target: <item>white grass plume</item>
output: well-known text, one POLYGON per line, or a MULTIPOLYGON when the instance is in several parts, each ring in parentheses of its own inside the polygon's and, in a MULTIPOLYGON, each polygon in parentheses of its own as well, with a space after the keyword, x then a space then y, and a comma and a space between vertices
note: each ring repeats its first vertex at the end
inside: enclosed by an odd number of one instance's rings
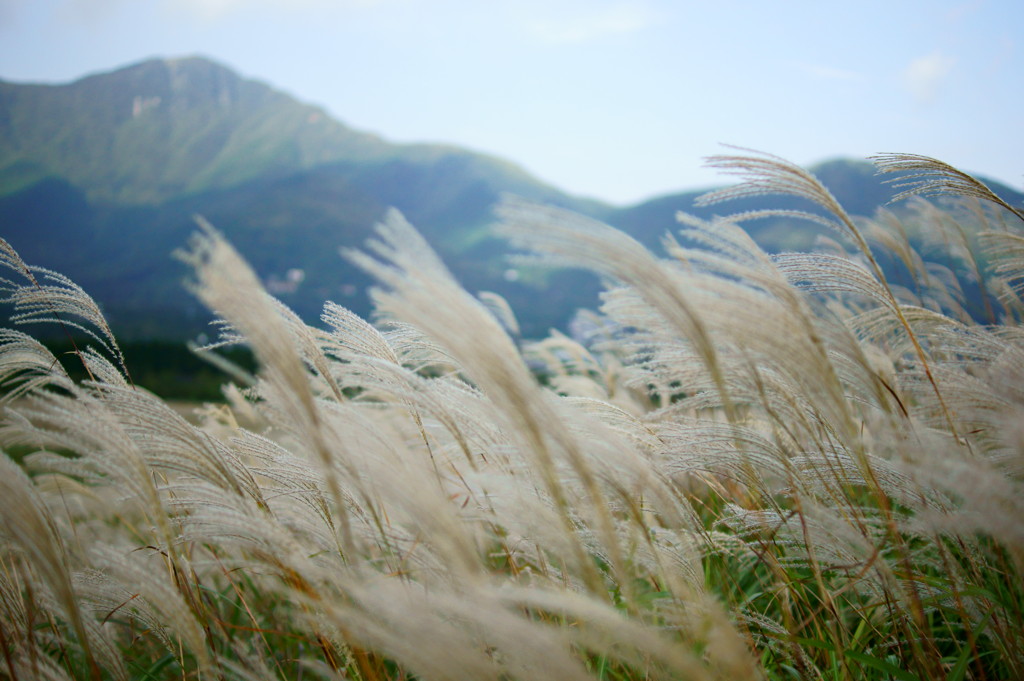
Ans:
MULTIPOLYGON (((560 211, 511 201, 503 230, 537 251, 596 269, 617 284, 580 340, 561 335, 521 346, 503 300, 466 293, 410 225, 392 212, 368 252, 349 256, 380 279, 378 327, 331 303, 324 310, 325 331, 308 326, 263 291, 249 266, 210 228, 197 237, 185 258, 196 268, 196 290, 226 321, 224 341, 251 343, 261 369, 195 427, 145 390, 135 390, 108 352, 81 351, 93 379, 74 384, 41 346, 17 331, 0 334, 0 378, 15 395, 3 407, 0 444, 29 453, 22 462, 0 461, 0 627, 6 637, 0 674, 84 678, 93 672, 55 665, 56 654, 82 661, 90 650, 97 676, 124 677, 124 656, 174 655, 169 675, 253 678, 319 671, 323 678, 627 678, 758 679, 787 665, 807 679, 865 672, 858 659, 904 665, 920 678, 937 677, 957 658, 976 675, 1015 677, 1024 654, 1019 625, 1024 465, 1024 337, 1009 306, 1002 327, 982 327, 955 313, 958 293, 948 273, 928 264, 910 222, 883 226, 826 217, 874 248, 892 248, 917 278, 905 292, 875 276, 870 252, 767 256, 733 219, 681 218, 680 238, 666 237, 662 259, 604 225, 560 211), (955 437, 935 386, 955 416, 955 437)), ((735 162, 755 183, 743 192, 781 189, 830 206, 813 177, 773 157, 735 162)), ((975 257, 976 281, 1011 286, 1023 268, 1007 248, 994 273, 975 257)), ((951 248, 974 249, 973 231, 948 225, 951 248)))
POLYGON ((124 358, 111 329, 95 301, 79 286, 63 275, 41 267, 27 265, 5 239, 0 238, 0 265, 13 272, 19 281, 0 277, 0 294, 5 294, 4 302, 13 303, 14 311, 10 321, 15 324, 51 323, 59 325, 70 336, 69 329, 77 329, 99 343, 109 355, 115 359, 121 371, 130 380, 124 358))
POLYGON ((969 174, 939 160, 927 156, 905 153, 874 154, 871 158, 881 174, 900 173, 899 177, 889 181, 895 188, 904 189, 891 200, 895 202, 911 196, 931 196, 943 194, 952 194, 972 197, 998 205, 1024 221, 1024 211, 1008 204, 980 181, 969 174))

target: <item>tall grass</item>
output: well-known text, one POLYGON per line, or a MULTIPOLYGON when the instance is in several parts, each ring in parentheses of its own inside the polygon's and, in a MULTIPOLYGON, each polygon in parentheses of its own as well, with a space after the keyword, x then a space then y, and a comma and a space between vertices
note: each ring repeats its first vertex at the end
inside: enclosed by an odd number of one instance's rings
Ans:
POLYGON ((993 201, 977 181, 922 157, 885 156, 881 168, 936 174, 917 190, 956 190, 973 203, 943 208, 921 201, 907 211, 854 220, 813 176, 779 158, 746 152, 712 160, 745 181, 707 201, 769 193, 800 195, 829 212, 802 215, 834 229, 815 253, 768 255, 738 225, 752 214, 703 221, 684 214, 660 258, 609 226, 560 210, 509 199, 501 208, 500 232, 541 260, 591 268, 609 281, 600 312, 581 315, 582 337, 561 334, 520 346, 508 335, 515 318, 500 297, 468 294, 399 213, 390 213, 364 251, 345 255, 378 279, 374 325, 329 302, 319 327, 308 326, 265 292, 251 269, 212 227, 204 226, 181 256, 193 267, 195 294, 221 317, 221 339, 197 351, 210 356, 225 345, 248 344, 259 363, 255 375, 236 367, 223 404, 204 407, 194 424, 131 381, 115 340, 86 293, 58 275, 27 265, 3 242, 4 288, 16 308, 13 322, 49 320, 90 331, 97 345, 77 352, 91 379, 73 381, 45 347, 18 330, 0 331, 1 443, 10 454, 0 458, 0 676, 13 679, 730 679, 1008 679, 1024 677, 1024 333, 1024 239, 1019 210, 993 201), (984 292, 985 325, 973 321, 964 287, 984 292), (948 265, 929 263, 924 248, 941 249, 948 265), (904 274, 889 282, 882 261, 904 274))

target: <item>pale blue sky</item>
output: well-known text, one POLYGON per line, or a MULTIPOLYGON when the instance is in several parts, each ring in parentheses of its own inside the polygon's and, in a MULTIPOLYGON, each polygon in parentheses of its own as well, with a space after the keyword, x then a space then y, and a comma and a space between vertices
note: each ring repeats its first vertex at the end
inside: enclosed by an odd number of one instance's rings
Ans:
POLYGON ((347 124, 398 141, 446 141, 509 158, 541 178, 571 192, 623 203, 670 191, 708 186, 721 180, 701 166, 703 157, 720 151, 719 142, 758 148, 807 164, 837 156, 862 157, 880 151, 905 151, 935 156, 960 167, 1024 188, 1024 0, 757 1, 577 0, 0 0, 0 79, 59 83, 154 56, 205 55, 325 109, 347 124))

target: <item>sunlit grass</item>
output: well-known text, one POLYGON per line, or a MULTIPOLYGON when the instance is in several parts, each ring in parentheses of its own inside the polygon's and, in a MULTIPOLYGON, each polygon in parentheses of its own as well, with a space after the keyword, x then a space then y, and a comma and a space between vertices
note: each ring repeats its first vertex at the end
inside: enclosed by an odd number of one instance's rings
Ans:
MULTIPOLYGON (((610 282, 601 312, 580 316, 580 334, 521 344, 506 332, 516 324, 500 300, 463 291, 411 225, 393 212, 364 251, 347 256, 378 279, 375 325, 335 305, 326 306, 321 328, 309 326, 263 291, 252 271, 212 228, 204 228, 181 255, 195 271, 194 291, 223 321, 220 338, 200 354, 244 344, 257 366, 238 367, 220 402, 188 414, 141 388, 86 292, 24 262, 4 243, 5 289, 20 314, 93 333, 98 351, 76 343, 72 365, 21 332, 3 331, 0 499, 0 676, 16 679, 729 679, 1012 679, 1024 675, 1024 427, 1021 220, 1004 206, 942 209, 927 204, 865 222, 848 217, 814 177, 778 158, 753 154, 716 159, 721 167, 741 170, 747 184, 713 198, 794 192, 831 211, 834 217, 804 216, 836 230, 816 254, 764 254, 732 218, 706 222, 685 215, 661 258, 609 227, 565 211, 514 201, 503 204, 499 232, 543 260, 591 268, 610 282), (945 272, 920 258, 920 237, 947 245, 957 266, 945 272), (986 325, 973 321, 959 279, 984 283, 986 325), (909 287, 887 279, 882 259, 905 263, 909 287)), ((982 188, 938 165, 931 170, 969 186, 971 199, 987 199, 982 188)))

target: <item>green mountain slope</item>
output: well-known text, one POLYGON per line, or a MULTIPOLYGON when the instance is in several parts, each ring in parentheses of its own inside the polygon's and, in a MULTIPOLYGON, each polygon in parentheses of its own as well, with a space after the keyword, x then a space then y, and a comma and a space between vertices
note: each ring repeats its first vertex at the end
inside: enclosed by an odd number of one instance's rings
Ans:
POLYGON ((70 84, 53 86, 0 83, 0 170, 15 167, 61 177, 83 190, 90 199, 128 203, 153 203, 186 193, 232 186, 259 177, 284 175, 332 161, 376 158, 388 154, 391 146, 371 135, 356 132, 327 116, 321 109, 300 103, 262 83, 244 79, 223 66, 201 58, 151 60, 110 73, 87 77, 70 84))
MULTIPOLYGON (((315 316, 325 298, 367 311, 363 277, 338 256, 338 247, 359 247, 388 206, 398 207, 425 233, 467 283, 483 288, 505 269, 496 243, 485 235, 493 204, 507 192, 601 216, 609 209, 597 202, 574 198, 539 181, 508 161, 454 147, 438 145, 397 145, 347 127, 315 108, 203 58, 149 61, 57 86, 0 83, 0 231, 28 260, 66 273, 96 296, 116 325, 135 334, 177 336, 194 332, 198 308, 181 287, 183 271, 170 256, 195 228, 194 214, 205 216, 231 239, 278 294, 306 316, 315 316), (288 272, 302 269, 305 279, 288 283, 288 272)), ((562 320, 556 312, 538 315, 545 326, 562 320)))
POLYGON ((330 164, 375 167, 398 162, 425 169, 470 165, 484 182, 527 191, 561 195, 509 162, 445 145, 393 145, 374 135, 356 131, 331 118, 322 109, 302 103, 262 83, 245 79, 218 63, 198 57, 180 59, 150 60, 112 72, 86 77, 66 85, 25 85, 0 81, 0 195, 13 192, 45 176, 60 177, 83 191, 90 200, 125 204, 158 203, 182 196, 239 186, 251 181, 281 178, 330 164))
MULTIPOLYGON (((247 257, 272 291, 308 319, 315 319, 324 300, 334 300, 362 314, 369 312, 363 275, 340 258, 339 247, 359 247, 388 207, 397 207, 423 232, 467 288, 496 290, 510 300, 527 335, 544 334, 550 326, 564 326, 576 307, 597 305, 598 282, 589 274, 565 272, 548 276, 545 295, 509 270, 504 244, 488 236, 493 206, 505 192, 564 207, 610 222, 651 247, 676 226, 675 213, 680 210, 706 216, 757 208, 809 208, 779 197, 699 209, 692 205, 699 192, 680 193, 621 208, 571 196, 541 182, 508 161, 451 146, 394 144, 349 128, 319 110, 203 58, 148 61, 60 86, 0 83, 0 233, 29 261, 67 274, 95 296, 121 334, 181 339, 203 330, 206 318, 181 285, 186 271, 171 256, 195 228, 194 215, 204 215, 247 257)), ((813 168, 852 214, 870 214, 893 195, 866 163, 837 160, 813 168)), ((751 233, 769 252, 808 246, 819 228, 790 220, 763 220, 748 224, 751 233)), ((1024 203, 1024 195, 992 182, 992 186, 1011 202, 1024 203)))

